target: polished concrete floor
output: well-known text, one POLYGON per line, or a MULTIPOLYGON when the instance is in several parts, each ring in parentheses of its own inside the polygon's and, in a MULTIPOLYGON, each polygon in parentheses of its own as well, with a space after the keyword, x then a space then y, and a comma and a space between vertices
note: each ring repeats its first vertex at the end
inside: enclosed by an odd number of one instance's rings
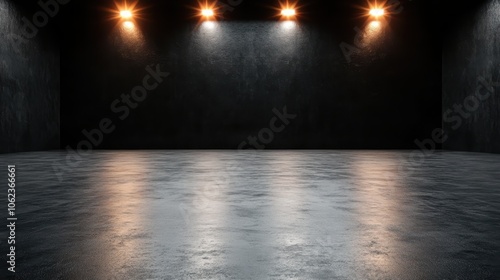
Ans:
MULTIPOLYGON (((263 151, 259 152, 215 151, 101 151, 85 155, 77 160, 63 152, 47 152, 0 155, 0 165, 17 164, 17 279, 500 279, 500 155, 450 152, 439 152, 423 157, 417 157, 409 151, 263 151)), ((5 257, 7 251, 5 227, 2 227, 1 254, 5 257)), ((0 174, 0 179, 5 183, 6 171, 0 174)))

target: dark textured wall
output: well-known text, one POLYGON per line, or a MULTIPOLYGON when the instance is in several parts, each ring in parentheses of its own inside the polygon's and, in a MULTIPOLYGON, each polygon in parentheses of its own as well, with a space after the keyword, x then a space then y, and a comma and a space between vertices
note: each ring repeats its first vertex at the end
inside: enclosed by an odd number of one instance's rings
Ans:
POLYGON ((443 57, 443 125, 450 138, 444 144, 445 149, 456 150, 500 153, 500 1, 495 0, 477 1, 469 3, 458 4, 454 2, 446 12, 449 17, 446 28, 447 35, 444 40, 443 57))
MULTIPOLYGON (((0 0, 0 153, 54 149, 58 149, 60 144, 60 112, 59 71, 60 65, 58 44, 53 29, 49 23, 38 31, 35 37, 28 39, 24 34, 22 17, 31 20, 35 12, 40 9, 33 1, 25 1, 21 6, 20 1, 0 0)), ((30 30, 31 34, 36 34, 30 30)))
POLYGON ((100 1, 74 2, 65 18, 62 51, 62 146, 87 148, 93 142, 93 148, 236 148, 250 136, 260 134, 269 144, 260 142, 259 147, 276 148, 416 148, 414 140, 429 138, 433 129, 441 127, 440 65, 441 49, 436 44, 436 11, 421 3, 402 1, 403 10, 379 27, 369 22, 359 7, 366 6, 366 1, 330 1, 328 10, 318 1, 304 1, 299 22, 293 26, 272 17, 276 12, 269 1, 244 1, 232 11, 225 13, 225 19, 212 24, 199 24, 190 6, 197 6, 195 1, 140 1, 144 9, 134 28, 126 29, 107 8, 113 8, 100 1), (142 84, 148 64, 170 73, 161 84, 133 109, 127 109, 121 95, 130 93, 134 87, 142 84), (284 129, 269 140, 270 122, 276 114, 273 109, 282 110, 286 105, 288 113, 297 115, 284 129), (342 42, 356 48, 350 60, 346 59, 340 46, 342 42), (96 131, 103 120, 108 134, 96 131), (88 131, 93 141, 87 142, 83 130, 88 131))

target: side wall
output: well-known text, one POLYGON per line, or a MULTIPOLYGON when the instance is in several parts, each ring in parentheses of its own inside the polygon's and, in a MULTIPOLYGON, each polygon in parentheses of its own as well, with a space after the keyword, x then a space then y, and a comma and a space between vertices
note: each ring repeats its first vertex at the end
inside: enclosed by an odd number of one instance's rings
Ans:
POLYGON ((443 54, 443 126, 449 137, 444 144, 444 149, 466 151, 500 153, 500 0, 490 0, 464 4, 448 12, 449 18, 445 29, 448 33, 444 41, 443 54))
POLYGON ((27 5, 19 5, 20 1, 0 0, 0 153, 7 153, 55 149, 59 149, 60 133, 60 84, 59 80, 60 72, 59 49, 54 30, 55 22, 50 22, 40 28, 33 38, 28 39, 27 32, 36 33, 24 27, 23 18, 32 21, 34 15, 40 7, 34 2, 27 5))

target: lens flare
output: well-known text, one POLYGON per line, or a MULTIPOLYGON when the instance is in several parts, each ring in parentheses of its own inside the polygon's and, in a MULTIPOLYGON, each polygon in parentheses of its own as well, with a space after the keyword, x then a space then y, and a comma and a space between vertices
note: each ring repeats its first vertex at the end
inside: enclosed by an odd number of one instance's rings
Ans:
POLYGON ((367 13, 362 16, 367 16, 379 21, 379 18, 391 15, 390 11, 392 10, 392 6, 391 1, 387 0, 366 0, 368 1, 367 6, 361 7, 359 7, 367 13))
POLYGON ((296 2, 290 3, 289 1, 283 2, 280 1, 280 5, 278 9, 278 7, 274 8, 275 10, 279 11, 278 17, 280 15, 282 20, 289 20, 294 19, 298 16, 297 7, 298 9, 297 4, 296 2))
POLYGON ((281 15, 287 17, 295 16, 296 13, 294 9, 284 9, 281 11, 281 15))
POLYGON ((214 11, 211 9, 202 9, 202 13, 201 11, 202 16, 206 17, 210 17, 214 16, 214 11))
POLYGON ((137 0, 133 1, 114 1, 114 6, 112 9, 111 7, 107 8, 102 8, 110 14, 109 19, 112 20, 117 21, 120 25, 125 22, 130 21, 137 25, 138 21, 142 20, 143 16, 142 11, 146 8, 142 7, 142 8, 138 6, 138 1, 137 0))
POLYGON ((217 3, 219 2, 210 2, 207 0, 202 2, 198 1, 198 6, 197 8, 193 7, 191 8, 198 12, 197 13, 196 15, 198 18, 199 16, 201 21, 209 21, 216 20, 217 14, 217 8, 218 10, 217 3))
POLYGON ((370 15, 376 17, 380 17, 384 15, 385 13, 384 9, 380 8, 372 8, 370 11, 370 15))
POLYGON ((129 19, 132 18, 133 15, 131 11, 129 10, 124 10, 120 11, 120 14, 121 18, 125 19, 129 19))

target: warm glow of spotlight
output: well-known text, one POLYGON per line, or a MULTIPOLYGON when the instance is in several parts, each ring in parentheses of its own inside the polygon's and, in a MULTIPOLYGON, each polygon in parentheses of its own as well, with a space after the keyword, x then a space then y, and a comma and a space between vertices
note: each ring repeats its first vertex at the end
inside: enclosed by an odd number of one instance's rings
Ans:
POLYGON ((202 16, 206 17, 210 17, 214 16, 214 11, 211 9, 202 9, 201 13, 202 15, 202 16))
POLYGON ((284 21, 282 24, 283 28, 286 29, 291 29, 295 27, 296 23, 293 21, 287 20, 288 21, 284 21))
POLYGON ((135 26, 133 22, 131 21, 125 21, 124 23, 123 21, 123 26, 127 29, 133 29, 135 26))
POLYGON ((202 25, 204 28, 212 30, 213 29, 216 27, 215 22, 211 21, 204 21, 202 24, 202 25))
POLYGON ((369 28, 372 29, 377 29, 381 27, 381 22, 379 21, 373 21, 369 23, 369 28))
POLYGON ((294 9, 286 8, 288 9, 284 9, 281 11, 281 15, 287 17, 295 16, 296 14, 295 10, 294 9))
POLYGON ((121 18, 126 19, 128 19, 132 18, 132 12, 128 10, 123 10, 119 12, 121 13, 120 14, 121 18))
POLYGON ((374 16, 375 17, 379 17, 383 16, 385 12, 384 9, 378 8, 372 8, 370 11, 370 15, 374 16))
POLYGON ((299 16, 298 10, 299 6, 297 6, 297 2, 291 2, 288 0, 281 2, 280 0, 279 5, 281 6, 275 8, 275 9, 279 14, 276 16, 281 16, 281 20, 289 20, 294 19, 299 16))

